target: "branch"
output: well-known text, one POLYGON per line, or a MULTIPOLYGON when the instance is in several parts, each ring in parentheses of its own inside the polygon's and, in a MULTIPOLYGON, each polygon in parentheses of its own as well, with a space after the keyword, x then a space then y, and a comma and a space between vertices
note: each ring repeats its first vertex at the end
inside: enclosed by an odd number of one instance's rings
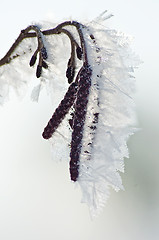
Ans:
POLYGON ((83 52, 84 60, 84 62, 88 63, 87 55, 86 51, 86 47, 82 31, 82 28, 84 28, 84 25, 74 21, 67 21, 60 24, 56 27, 52 29, 41 31, 40 30, 37 26, 32 25, 28 27, 24 30, 22 30, 18 37, 13 44, 9 50, 6 54, 0 61, 0 66, 10 63, 11 59, 12 61, 11 55, 15 50, 18 45, 26 38, 38 37, 38 43, 40 44, 43 44, 43 42, 41 43, 42 37, 42 35, 49 35, 58 34, 62 32, 66 34, 67 34, 70 39, 72 41, 75 43, 77 50, 77 54, 79 57, 80 60, 83 52), (80 38, 80 40, 82 51, 79 46, 71 34, 66 29, 64 29, 62 28, 66 26, 72 26, 76 27, 77 30, 80 38), (29 33, 30 30, 34 30, 36 32, 33 32, 29 33))

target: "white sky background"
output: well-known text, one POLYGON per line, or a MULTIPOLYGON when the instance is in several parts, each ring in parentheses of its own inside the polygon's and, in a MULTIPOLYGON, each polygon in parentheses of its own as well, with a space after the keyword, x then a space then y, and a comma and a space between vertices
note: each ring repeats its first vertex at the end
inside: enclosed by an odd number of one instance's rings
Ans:
POLYGON ((130 159, 126 161, 126 173, 122 175, 125 191, 117 193, 112 192, 107 204, 102 213, 95 221, 91 221, 86 206, 80 203, 81 196, 79 189, 75 189, 69 179, 68 166, 68 160, 58 163, 51 159, 50 146, 48 142, 42 139, 41 134, 44 127, 52 113, 50 101, 43 93, 38 104, 30 102, 28 95, 21 103, 14 99, 0 108, 0 235, 0 240, 50 240, 54 239, 101 240, 136 240, 140 239, 149 240, 157 240, 159 236, 158 224, 159 220, 159 189, 158 185, 159 157, 159 64, 159 0, 148 1, 140 0, 100 0, 96 1, 84 0, 73 1, 69 0, 65 1, 21 1, 16 0, 1 2, 0 17, 0 29, 1 33, 0 44, 0 58, 4 55, 18 35, 20 31, 33 21, 47 20, 53 18, 58 20, 72 16, 76 21, 84 18, 93 19, 106 9, 113 13, 114 17, 109 20, 109 24, 124 32, 134 36, 134 48, 144 62, 135 73, 137 84, 137 93, 135 99, 137 107, 139 126, 143 129, 129 140, 130 159))

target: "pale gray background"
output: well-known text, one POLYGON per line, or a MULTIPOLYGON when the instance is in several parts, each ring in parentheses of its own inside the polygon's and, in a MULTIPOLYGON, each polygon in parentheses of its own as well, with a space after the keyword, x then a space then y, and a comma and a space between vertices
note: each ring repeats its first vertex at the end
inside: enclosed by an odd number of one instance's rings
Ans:
POLYGON ((0 29, 1 33, 0 44, 0 58, 7 51, 21 30, 33 21, 46 20, 54 17, 58 20, 69 17, 79 20, 85 18, 92 19, 107 9, 115 15, 110 21, 112 25, 122 31, 134 36, 134 48, 144 62, 135 73, 137 84, 137 94, 135 95, 140 131, 129 140, 130 159, 125 161, 126 165, 125 172, 122 176, 125 190, 118 193, 112 191, 109 199, 101 215, 95 221, 91 221, 87 207, 80 203, 81 195, 80 190, 75 188, 69 179, 68 164, 68 159, 58 163, 51 159, 50 146, 48 142, 42 139, 41 132, 52 112, 50 101, 43 92, 39 104, 33 103, 29 100, 30 91, 23 102, 19 102, 14 98, 0 109, 0 240, 51 240, 56 239, 81 240, 141 240, 159 240, 159 185, 159 99, 158 95, 159 89, 159 6, 159 0, 146 1, 142 0, 100 0, 96 1, 84 0, 74 1, 70 0, 60 1, 22 1, 18 0, 1 2, 0 15, 0 29))

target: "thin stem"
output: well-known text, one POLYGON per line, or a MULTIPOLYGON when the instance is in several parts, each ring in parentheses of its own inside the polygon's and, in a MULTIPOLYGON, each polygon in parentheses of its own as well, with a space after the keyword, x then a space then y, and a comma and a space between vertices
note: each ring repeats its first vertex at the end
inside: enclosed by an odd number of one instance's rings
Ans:
POLYGON ((19 44, 25 37, 23 33, 21 32, 18 37, 9 50, 6 54, 0 61, 0 66, 2 66, 2 65, 10 63, 11 59, 12 60, 10 56, 11 56, 11 55, 19 44))
POLYGON ((41 31, 38 27, 34 25, 31 25, 29 26, 24 30, 21 31, 22 34, 26 35, 29 31, 34 30, 36 34, 38 41, 38 50, 40 51, 44 46, 43 35, 41 31))
POLYGON ((12 61, 11 55, 22 40, 25 38, 29 31, 34 30, 35 32, 34 34, 36 38, 37 35, 38 42, 38 46, 37 51, 39 51, 43 49, 44 48, 43 35, 39 28, 37 26, 31 25, 30 26, 23 30, 22 30, 20 34, 16 40, 7 53, 0 61, 0 66, 4 65, 5 64, 10 63, 11 59, 12 61))
POLYGON ((63 33, 67 35, 69 37, 71 44, 71 53, 70 64, 75 67, 75 44, 78 48, 79 46, 77 42, 76 42, 72 35, 68 30, 64 29, 60 29, 59 32, 59 33, 63 33))
POLYGON ((59 30, 59 33, 63 33, 67 35, 69 38, 72 44, 73 42, 77 48, 78 46, 79 48, 79 45, 76 40, 75 40, 73 36, 70 32, 70 31, 67 30, 63 28, 59 30))

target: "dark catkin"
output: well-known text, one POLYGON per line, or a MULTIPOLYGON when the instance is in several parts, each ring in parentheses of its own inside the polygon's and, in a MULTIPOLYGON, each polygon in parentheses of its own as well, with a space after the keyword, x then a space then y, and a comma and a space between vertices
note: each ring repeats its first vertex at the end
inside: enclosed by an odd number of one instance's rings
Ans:
POLYGON ((76 95, 78 87, 77 83, 73 82, 69 87, 68 90, 63 99, 58 107, 55 111, 52 117, 49 121, 46 127, 45 127, 44 131, 42 135, 44 139, 48 139, 52 137, 53 134, 58 127, 59 125, 62 121, 67 113, 68 113, 76 98, 76 95))
POLYGON ((43 59, 42 63, 42 67, 46 69, 48 68, 48 65, 43 59))
POLYGON ((80 77, 78 91, 76 101, 74 105, 75 110, 74 115, 73 124, 72 128, 73 128, 71 145, 70 158, 70 170, 71 180, 76 182, 79 174, 79 166, 80 156, 82 145, 83 131, 85 120, 87 109, 87 107, 89 92, 91 84, 91 79, 92 71, 90 67, 91 66, 85 65, 82 70, 80 74, 80 77))
POLYGON ((36 76, 38 79, 41 75, 42 71, 42 66, 38 65, 37 68, 36 72, 36 76))
POLYGON ((76 49, 77 58, 80 60, 82 60, 83 53, 81 48, 78 46, 76 49))
POLYGON ((68 82, 69 84, 72 83, 75 75, 75 68, 73 66, 69 66, 67 69, 66 74, 67 79, 68 77, 68 82))
POLYGON ((29 64, 31 68, 35 63, 37 58, 37 55, 33 55, 31 58, 30 63, 29 64))

